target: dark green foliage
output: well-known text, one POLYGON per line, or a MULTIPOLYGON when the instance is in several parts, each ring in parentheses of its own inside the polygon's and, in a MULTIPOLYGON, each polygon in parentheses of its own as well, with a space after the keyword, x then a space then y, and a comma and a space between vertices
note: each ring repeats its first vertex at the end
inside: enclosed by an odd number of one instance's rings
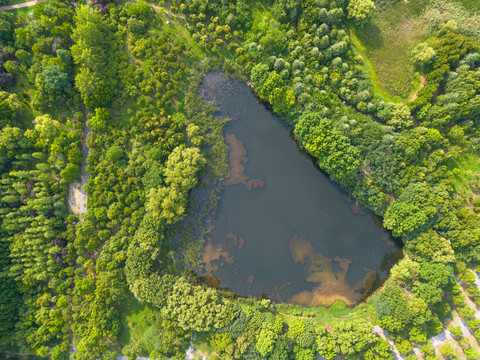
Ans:
POLYGON ((78 6, 75 17, 75 29, 72 34, 72 38, 75 43, 71 48, 71 52, 75 63, 78 67, 75 83, 77 88, 80 92, 87 108, 91 109, 104 106, 109 105, 117 89, 117 70, 120 59, 117 51, 119 47, 117 36, 111 24, 107 18, 94 9, 90 10, 87 6, 78 6))
POLYGON ((71 87, 69 80, 68 74, 61 69, 59 65, 51 65, 44 68, 43 73, 45 83, 50 86, 53 91, 60 92, 65 92, 65 93, 69 91, 71 87))

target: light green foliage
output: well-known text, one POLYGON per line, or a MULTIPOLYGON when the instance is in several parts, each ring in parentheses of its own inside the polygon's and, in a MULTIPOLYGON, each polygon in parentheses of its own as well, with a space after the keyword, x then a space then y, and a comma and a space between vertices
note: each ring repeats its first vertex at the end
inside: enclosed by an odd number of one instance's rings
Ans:
POLYGON ((409 333, 410 341, 418 343, 423 343, 427 342, 427 332, 421 327, 412 327, 411 329, 410 327, 409 333))
POLYGON ((116 145, 112 146, 107 150, 107 151, 105 155, 108 160, 114 163, 117 163, 123 159, 125 154, 124 153, 120 146, 116 145))
POLYGON ((418 261, 422 260, 443 263, 451 263, 455 261, 455 256, 450 241, 436 233, 435 231, 430 230, 427 232, 423 232, 414 238, 408 241, 405 248, 409 254, 410 254, 418 261))
POLYGON ((450 359, 456 358, 456 355, 454 350, 453 349, 451 344, 450 343, 446 343, 442 346, 441 351, 442 354, 445 358, 450 359))
POLYGON ((338 322, 333 325, 331 333, 322 329, 317 332, 317 339, 316 341, 320 354, 328 359, 330 359, 341 353, 347 356, 361 353, 368 350, 377 340, 375 335, 372 332, 373 324, 366 320, 360 319, 347 322, 338 322))
POLYGON ((412 118, 409 107, 403 103, 389 103, 388 107, 390 110, 390 114, 387 120, 387 125, 393 126, 397 131, 412 127, 413 123, 412 122, 412 118))
POLYGON ((294 350, 295 358, 297 360, 312 360, 316 359, 316 356, 313 350, 309 348, 305 348, 298 346, 294 346, 294 350))
POLYGON ((272 328, 266 324, 263 324, 262 328, 257 338, 256 348, 262 356, 268 356, 272 352, 274 348, 274 344, 276 340, 278 335, 274 332, 272 328))
POLYGON ((464 353, 467 358, 467 359, 471 360, 478 359, 480 356, 480 354, 475 348, 471 347, 467 347, 469 348, 464 349, 464 353))
POLYGON ((65 182, 72 182, 76 180, 80 177, 80 166, 76 164, 70 163, 66 165, 66 166, 60 173, 60 175, 65 182))
POLYGON ((409 353, 412 349, 412 346, 408 340, 404 339, 401 339, 395 342, 397 349, 401 354, 405 354, 409 353))
POLYGON ((50 115, 43 115, 35 118, 35 131, 37 132, 39 139, 45 143, 51 143, 54 139, 58 133, 61 128, 61 126, 58 121, 51 118, 50 115))
POLYGON ((14 94, 10 94, 6 92, 0 91, 0 128, 1 128, 7 125, 12 125, 15 116, 20 107, 19 105, 17 96, 14 94))
POLYGON ((391 349, 391 346, 387 340, 383 340, 381 338, 377 340, 377 342, 374 347, 375 352, 379 354, 380 358, 380 359, 393 360, 394 360, 394 356, 391 349))
POLYGON ((273 71, 269 73, 260 89, 259 94, 261 96, 264 98, 269 99, 269 98, 275 89, 282 89, 284 85, 284 82, 282 78, 276 71, 273 71))
POLYGON ((232 339, 229 333, 221 333, 220 334, 216 334, 213 338, 211 344, 215 347, 217 352, 224 352, 229 344, 231 344, 233 340, 232 339))
POLYGON ((316 113, 305 113, 299 120, 294 131, 295 135, 301 140, 305 147, 311 154, 319 159, 319 166, 330 174, 341 183, 347 183, 357 170, 360 162, 358 158, 359 152, 355 147, 351 145, 349 139, 333 127, 330 121, 322 117, 316 113))
POLYGON ((455 326, 452 324, 450 324, 448 328, 448 329, 452 334, 456 336, 456 337, 463 336, 463 332, 461 327, 459 326, 455 326))
POLYGON ((152 188, 149 193, 146 208, 153 218, 159 221, 164 221, 168 224, 174 223, 184 216, 188 199, 188 193, 197 183, 197 175, 199 171, 205 163, 205 161, 198 148, 188 148, 178 147, 173 150, 166 163, 164 174, 167 187, 152 188))
POLYGON ((208 331, 223 326, 227 309, 225 305, 220 300, 216 291, 210 288, 203 288, 199 286, 193 286, 184 279, 180 277, 175 283, 171 292, 166 299, 166 307, 162 310, 166 316, 175 319, 180 327, 186 330, 201 331, 208 331))
POLYGON ((282 332, 284 323, 283 319, 281 315, 277 315, 275 318, 275 321, 273 325, 273 329, 275 333, 279 334, 282 332))
POLYGON ((413 283, 416 279, 418 272, 420 268, 420 264, 417 263, 409 258, 405 258, 397 264, 393 266, 390 272, 391 280, 397 284, 401 286, 407 286, 413 283))
POLYGON ((269 100, 272 105, 275 112, 280 113, 284 113, 288 111, 295 103, 295 95, 292 89, 286 89, 277 87, 270 93, 269 100))
POLYGON ((94 115, 90 117, 87 123, 91 126, 94 131, 102 131, 106 130, 107 125, 111 115, 107 108, 96 108, 95 111, 94 115))
POLYGON ((310 348, 314 344, 315 340, 314 334, 310 331, 305 331, 297 336, 296 338, 296 342, 300 347, 305 348, 310 348))
POLYGON ((392 230, 393 235, 399 237, 407 235, 414 232, 423 226, 427 221, 427 216, 416 206, 409 203, 397 202, 395 201, 390 204, 385 215, 384 223, 385 227, 392 230))
POLYGON ((362 25, 370 21, 374 14, 375 6, 374 2, 371 0, 350 0, 350 1, 347 7, 348 18, 354 19, 356 23, 362 25))
POLYGON ((197 125, 191 124, 189 124, 186 129, 188 138, 190 139, 190 141, 194 146, 199 147, 201 146, 203 138, 200 134, 200 129, 197 125))
POLYGON ((428 65, 432 62, 436 55, 436 53, 434 49, 426 44, 427 43, 420 43, 412 50, 411 55, 412 61, 418 66, 422 68, 427 65, 428 65))
POLYGON ((177 147, 171 153, 166 163, 165 174, 165 182, 173 187, 175 187, 179 190, 187 191, 193 188, 197 182, 196 175, 201 168, 206 162, 198 148, 187 148, 177 147))
POLYGON ((294 317, 289 323, 288 329, 287 336, 289 339, 294 340, 301 334, 305 331, 305 323, 303 319, 294 317))
POLYGON ((3 166, 6 166, 9 161, 17 154, 19 150, 26 146, 26 140, 22 132, 18 127, 14 127, 8 126, 3 127, 0 133, 0 170, 4 171, 3 170, 3 166))
POLYGON ((398 332, 407 325, 410 324, 414 326, 418 326, 432 319, 432 314, 426 301, 415 296, 407 295, 407 292, 397 286, 389 283, 380 293, 380 296, 375 305, 375 309, 380 320, 381 325, 385 330, 398 332))
POLYGON ((468 269, 465 269, 465 270, 459 279, 464 283, 474 283, 477 278, 475 274, 472 270, 468 269))
POLYGON ((269 69, 268 65, 260 63, 253 67, 251 74, 251 79, 254 87, 257 91, 258 92, 262 91, 264 84, 266 80, 269 75, 269 69))

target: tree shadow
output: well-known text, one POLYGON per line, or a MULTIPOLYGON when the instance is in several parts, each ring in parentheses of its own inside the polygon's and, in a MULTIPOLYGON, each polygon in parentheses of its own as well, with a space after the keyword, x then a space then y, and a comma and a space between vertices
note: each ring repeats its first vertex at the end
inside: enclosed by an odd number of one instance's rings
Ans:
POLYGON ((119 315, 120 323, 120 329, 118 334, 117 339, 122 346, 126 345, 130 342, 131 336, 130 331, 130 327, 127 320, 127 316, 131 316, 134 312, 138 312, 142 311, 145 306, 138 301, 134 296, 134 295, 129 292, 122 300, 121 305, 119 310, 120 316, 119 315))
POLYGON ((376 49, 380 48, 384 45, 385 39, 384 41, 383 35, 380 29, 376 24, 371 23, 357 29, 358 36, 364 45, 369 49, 376 49))

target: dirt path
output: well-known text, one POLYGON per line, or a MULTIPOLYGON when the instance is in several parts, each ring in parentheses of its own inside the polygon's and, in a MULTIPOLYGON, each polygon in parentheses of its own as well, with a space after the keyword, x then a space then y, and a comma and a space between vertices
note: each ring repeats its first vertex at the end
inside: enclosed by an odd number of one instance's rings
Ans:
POLYGON ((417 98, 418 94, 418 93, 424 86, 426 81, 426 77, 425 74, 422 73, 420 79, 420 84, 418 88, 411 96, 409 100, 412 101, 413 101, 417 98))
POLYGON ((394 342, 390 337, 388 332, 377 325, 375 325, 373 330, 372 332, 377 335, 381 337, 390 344, 393 355, 395 360, 404 360, 400 353, 397 349, 394 342))
MULTIPOLYGON (((88 118, 87 117, 88 112, 86 109, 84 114, 85 120, 85 129, 83 139, 82 149, 83 157, 81 168, 81 182, 80 191, 81 197, 79 203, 79 214, 86 214, 87 210, 87 193, 85 190, 85 186, 88 182, 89 176, 88 172, 86 170, 87 162, 87 158, 89 154, 89 147, 86 141, 89 133, 92 131, 92 128, 86 124, 88 118)), ((80 221, 83 221, 82 217, 80 221)))
POLYGON ((0 11, 3 11, 16 9, 20 8, 29 7, 33 6, 41 2, 45 1, 47 0, 33 0, 35 1, 24 2, 26 3, 14 4, 10 5, 0 6, 0 11))

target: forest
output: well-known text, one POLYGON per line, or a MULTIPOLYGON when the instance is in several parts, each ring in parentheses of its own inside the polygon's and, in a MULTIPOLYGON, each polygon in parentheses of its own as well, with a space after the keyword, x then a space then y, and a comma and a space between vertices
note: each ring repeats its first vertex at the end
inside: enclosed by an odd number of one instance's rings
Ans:
MULTIPOLYGON (((473 0, 188 0, 89 1, 47 0, 30 7, 0 11, 0 357, 7 359, 107 359, 147 357, 154 359, 184 359, 189 348, 208 359, 285 360, 341 359, 394 360, 394 352, 404 359, 480 359, 480 118, 480 2, 473 0), (228 168, 223 128, 229 119, 217 119, 215 105, 204 100, 199 91, 205 73, 219 70, 248 84, 263 103, 293 128, 294 137, 327 175, 361 204, 383 219, 383 226, 404 244, 403 257, 392 267, 385 283, 361 304, 350 308, 338 300, 329 307, 310 307, 272 302, 268 297, 250 298, 210 286, 196 274, 209 228, 207 218, 216 211, 228 168), (86 212, 73 211, 68 199, 75 186, 81 183, 88 196, 86 212), (204 202, 197 196, 199 188, 206 194, 204 202), (89 174, 83 185, 83 170, 89 174)), ((2 0, 2 5, 16 4, 22 1, 2 0)))

